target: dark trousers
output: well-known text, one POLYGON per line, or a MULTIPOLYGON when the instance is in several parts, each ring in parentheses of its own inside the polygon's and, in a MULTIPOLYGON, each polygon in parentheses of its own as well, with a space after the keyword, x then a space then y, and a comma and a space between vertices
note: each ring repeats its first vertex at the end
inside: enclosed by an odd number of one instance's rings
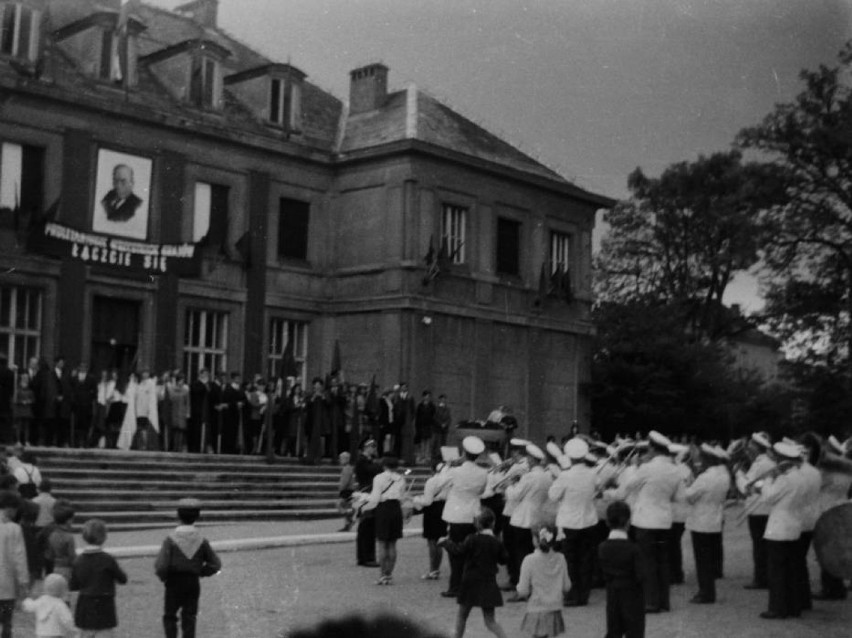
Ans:
POLYGON ((604 578, 598 555, 598 547, 603 541, 607 539, 610 530, 605 520, 599 520, 594 530, 594 548, 591 559, 592 563, 592 588, 604 587, 604 578))
POLYGON ((699 592, 699 596, 705 600, 716 602, 716 591, 715 582, 718 571, 719 555, 722 545, 722 533, 706 533, 693 531, 691 533, 699 592))
POLYGON ((636 541, 642 554, 645 577, 644 581, 645 603, 647 607, 670 610, 669 585, 669 567, 668 562, 670 529, 650 529, 635 527, 636 541))
POLYGON ((10 600, 0 600, 0 638, 12 638, 12 620, 16 601, 14 599, 10 600))
POLYGON ((685 523, 681 522, 674 522, 670 531, 669 542, 669 564, 670 582, 676 584, 680 584, 684 582, 684 578, 682 548, 681 540, 685 529, 685 523))
POLYGON ((645 627, 644 596, 641 587, 619 588, 607 587, 606 616, 607 627, 605 638, 645 638, 645 627))
POLYGON ((843 579, 837 577, 822 569, 820 574, 821 584, 821 592, 823 596, 832 599, 846 599, 847 595, 847 590, 843 579))
MULTIPOLYGON (((511 546, 507 546, 507 550, 510 556, 510 561, 517 567, 519 579, 520 568, 524 558, 534 551, 531 529, 521 528, 510 525, 512 542, 511 546)), ((513 584, 517 585, 517 579, 513 584)))
POLYGON ((195 638, 196 633, 196 621, 200 591, 199 577, 192 574, 173 574, 168 576, 166 583, 163 623, 166 638, 178 638, 178 622, 177 615, 180 610, 182 638, 195 638))
POLYGON ((592 556, 596 552, 595 541, 596 526, 581 529, 571 529, 563 528, 564 538, 562 546, 566 561, 571 582, 571 590, 568 597, 571 601, 583 604, 587 604, 592 582, 592 556))
POLYGON ((373 511, 367 511, 361 516, 356 533, 356 555, 358 564, 376 562, 375 515, 373 511))
POLYGON ((797 596, 799 609, 804 610, 808 610, 812 609, 812 594, 810 584, 810 577, 807 562, 807 557, 811 544, 813 533, 812 531, 802 532, 796 547, 795 566, 796 570, 794 578, 797 585, 797 596))
POLYGON ((502 541, 507 553, 507 570, 509 577, 510 583, 513 587, 517 585, 519 579, 520 565, 515 562, 513 550, 514 544, 514 532, 516 528, 512 528, 510 524, 510 516, 501 516, 502 524, 502 541))
POLYGON ((750 515, 748 519, 749 530, 752 542, 752 551, 754 567, 753 584, 762 587, 767 587, 768 583, 767 553, 766 542, 763 537, 768 519, 768 515, 750 515))
POLYGON ((778 541, 766 540, 767 568, 769 595, 768 611, 781 617, 796 616, 800 615, 799 600, 799 584, 795 581, 797 569, 795 565, 799 541, 778 541))
MULTIPOLYGON (((450 568, 449 591, 454 592, 459 592, 464 567, 465 556, 452 553, 448 553, 450 568)), ((473 524, 464 524, 450 523, 449 526, 448 536, 451 541, 458 544, 462 543, 468 535, 475 533, 475 528, 473 524)))

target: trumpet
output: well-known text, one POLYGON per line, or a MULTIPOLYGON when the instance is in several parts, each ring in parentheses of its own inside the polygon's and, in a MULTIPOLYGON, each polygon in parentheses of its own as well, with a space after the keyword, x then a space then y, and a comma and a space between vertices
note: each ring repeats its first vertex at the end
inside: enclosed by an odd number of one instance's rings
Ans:
POLYGON ((522 458, 509 458, 493 465, 488 471, 493 473, 506 471, 510 469, 510 468, 523 460, 522 458))

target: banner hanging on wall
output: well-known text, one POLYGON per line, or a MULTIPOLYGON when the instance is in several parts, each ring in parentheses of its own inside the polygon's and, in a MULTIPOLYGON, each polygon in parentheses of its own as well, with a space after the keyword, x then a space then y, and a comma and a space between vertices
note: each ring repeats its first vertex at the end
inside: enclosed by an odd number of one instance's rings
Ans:
POLYGON ((41 227, 33 229, 30 234, 29 247, 32 251, 63 259, 69 258, 90 264, 124 269, 146 274, 162 274, 171 273, 188 276, 196 276, 200 273, 201 257, 201 250, 198 245, 189 243, 175 244, 156 244, 84 232, 53 222, 47 222, 41 227))

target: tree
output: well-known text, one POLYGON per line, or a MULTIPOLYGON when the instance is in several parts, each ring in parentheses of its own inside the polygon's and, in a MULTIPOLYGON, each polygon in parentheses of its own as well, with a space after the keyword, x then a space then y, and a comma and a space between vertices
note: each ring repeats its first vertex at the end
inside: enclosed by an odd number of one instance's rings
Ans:
POLYGON ((768 238, 763 254, 764 272, 763 279, 767 301, 764 318, 774 332, 789 345, 789 355, 801 364, 799 378, 815 376, 815 371, 803 372, 809 366, 815 366, 843 379, 847 392, 852 391, 852 227, 852 93, 849 83, 848 69, 852 56, 852 41, 839 55, 839 67, 820 66, 816 71, 802 71, 803 91, 789 103, 780 104, 757 125, 740 131, 736 141, 740 148, 758 152, 767 166, 775 170, 783 181, 787 196, 786 202, 767 208, 761 216, 768 238))
POLYGON ((683 310, 684 328, 695 336, 716 340, 725 334, 725 314, 722 309, 722 298, 733 276, 757 263, 763 233, 758 214, 760 210, 780 201, 783 194, 773 166, 743 162, 739 150, 698 157, 697 161, 672 164, 659 178, 648 178, 639 167, 628 178, 632 199, 620 203, 604 216, 610 228, 596 262, 596 291, 601 300, 626 302, 645 299, 664 303, 683 310))

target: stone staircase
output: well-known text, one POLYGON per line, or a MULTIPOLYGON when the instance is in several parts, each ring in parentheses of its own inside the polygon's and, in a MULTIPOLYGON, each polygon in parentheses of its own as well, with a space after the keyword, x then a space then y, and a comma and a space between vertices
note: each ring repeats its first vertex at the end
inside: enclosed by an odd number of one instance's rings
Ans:
MULTIPOLYGON (((340 516, 337 510, 338 467, 329 463, 310 466, 300 464, 294 459, 279 458, 268 464, 263 457, 100 450, 77 450, 50 448, 29 448, 38 458, 37 464, 43 475, 52 481, 54 497, 67 499, 74 503, 78 525, 90 517, 102 518, 113 530, 169 527, 175 524, 175 510, 178 499, 191 496, 201 499, 204 505, 203 518, 207 524, 258 521, 331 518, 340 516)), ((427 468, 415 468, 408 479, 413 481, 412 494, 420 493, 429 473, 427 468)))

